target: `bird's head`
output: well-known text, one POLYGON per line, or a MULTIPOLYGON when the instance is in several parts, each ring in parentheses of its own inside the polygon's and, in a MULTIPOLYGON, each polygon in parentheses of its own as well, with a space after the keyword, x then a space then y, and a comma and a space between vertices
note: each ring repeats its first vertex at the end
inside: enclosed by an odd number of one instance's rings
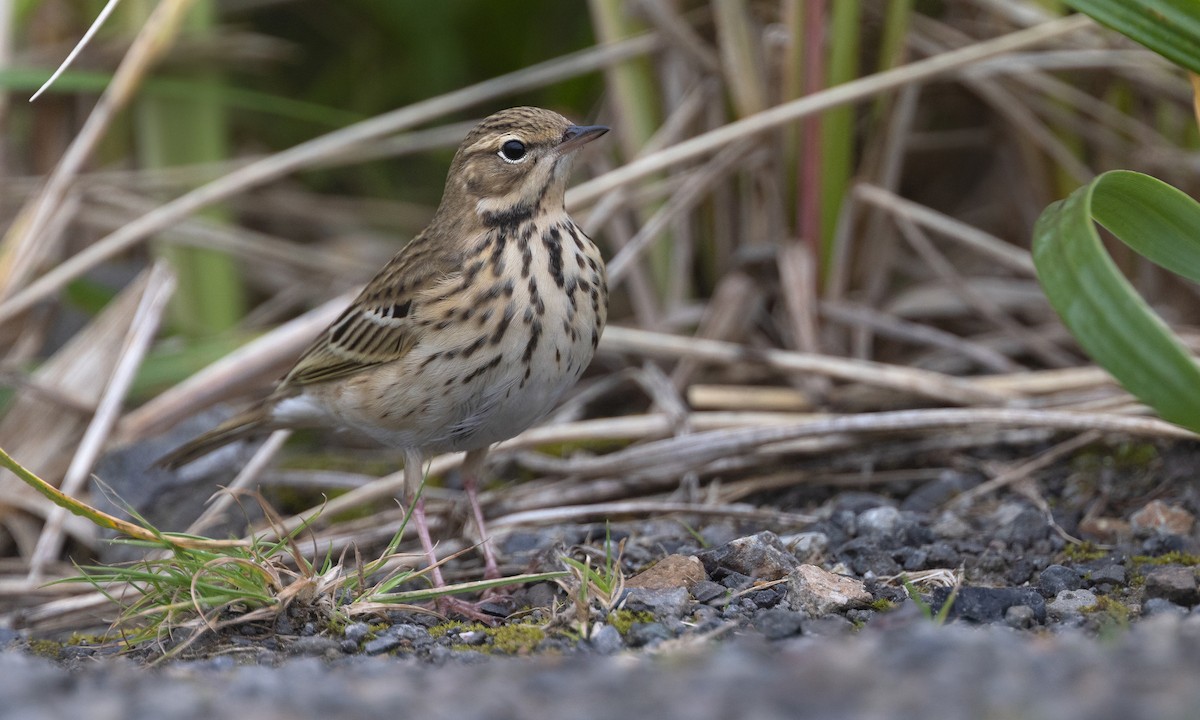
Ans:
POLYGON ((489 225, 517 222, 536 213, 562 209, 566 182, 574 152, 609 130, 605 126, 576 126, 558 113, 534 107, 518 107, 498 112, 485 119, 467 135, 456 154, 451 166, 442 205, 444 211, 449 203, 463 211, 475 213, 482 222, 489 225))

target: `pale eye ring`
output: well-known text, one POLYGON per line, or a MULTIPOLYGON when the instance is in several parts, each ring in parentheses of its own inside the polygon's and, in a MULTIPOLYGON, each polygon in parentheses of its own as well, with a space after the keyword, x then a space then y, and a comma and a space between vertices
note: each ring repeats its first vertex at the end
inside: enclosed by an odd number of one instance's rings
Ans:
POLYGON ((498 154, 505 162, 512 163, 519 163, 525 159, 527 151, 525 144, 519 140, 515 139, 510 139, 502 145, 498 154))

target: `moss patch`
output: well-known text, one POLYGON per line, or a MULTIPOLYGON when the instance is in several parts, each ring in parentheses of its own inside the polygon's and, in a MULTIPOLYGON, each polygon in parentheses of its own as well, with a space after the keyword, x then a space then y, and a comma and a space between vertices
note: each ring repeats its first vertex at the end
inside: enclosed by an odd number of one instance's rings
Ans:
POLYGON ((488 628, 484 631, 492 640, 491 646, 494 651, 507 654, 529 654, 547 637, 543 628, 537 625, 521 623, 493 628, 488 628))
POLYGON ((634 611, 626 609, 618 609, 608 615, 608 623, 614 627, 620 635, 625 636, 635 623, 654 623, 656 619, 652 612, 646 611, 634 611))
POLYGON ((895 607, 894 603, 886 598, 881 597, 876 599, 867 606, 876 612, 886 612, 891 610, 895 607))
POLYGON ((1155 556, 1141 555, 1137 555, 1130 558, 1131 562, 1136 565, 1146 565, 1159 566, 1170 565, 1193 566, 1200 565, 1200 555, 1191 554, 1178 551, 1171 551, 1162 555, 1155 556))
POLYGON ((1102 549, 1098 548, 1091 542, 1084 542, 1069 544, 1063 548, 1062 554, 1067 559, 1074 562, 1087 562, 1101 559, 1107 556, 1108 552, 1102 549))
POLYGON ((57 641, 42 639, 30 639, 27 644, 29 652, 38 656, 53 660, 61 660, 63 652, 63 644, 57 641))

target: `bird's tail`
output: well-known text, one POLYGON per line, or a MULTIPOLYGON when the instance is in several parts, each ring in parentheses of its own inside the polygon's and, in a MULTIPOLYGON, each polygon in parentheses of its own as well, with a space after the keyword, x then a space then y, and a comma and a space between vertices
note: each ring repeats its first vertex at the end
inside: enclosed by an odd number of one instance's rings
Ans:
POLYGON ((260 404, 233 417, 207 432, 195 438, 158 459, 155 464, 170 469, 174 469, 187 464, 229 443, 264 433, 272 429, 267 409, 265 404, 260 404))

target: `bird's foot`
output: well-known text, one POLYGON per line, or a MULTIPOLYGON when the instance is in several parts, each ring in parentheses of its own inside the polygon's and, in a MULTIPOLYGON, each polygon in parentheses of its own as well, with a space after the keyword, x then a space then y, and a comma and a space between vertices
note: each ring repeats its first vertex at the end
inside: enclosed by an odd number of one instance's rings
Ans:
POLYGON ((444 596, 436 599, 435 606, 439 614, 449 617, 456 616, 482 623, 489 626, 494 626, 507 616, 507 609, 502 603, 498 603, 492 598, 484 597, 477 601, 469 601, 451 596, 444 596))

